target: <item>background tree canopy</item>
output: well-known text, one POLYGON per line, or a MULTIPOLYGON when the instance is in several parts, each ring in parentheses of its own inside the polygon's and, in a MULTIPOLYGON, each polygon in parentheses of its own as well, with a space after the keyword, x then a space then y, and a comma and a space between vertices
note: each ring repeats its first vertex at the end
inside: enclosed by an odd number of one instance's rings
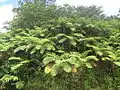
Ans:
POLYGON ((80 6, 76 7, 68 5, 67 4, 63 6, 48 6, 46 9, 46 5, 44 3, 40 3, 40 2, 44 2, 44 0, 33 0, 29 2, 28 1, 26 2, 24 1, 23 3, 22 0, 19 4, 19 8, 17 8, 13 10, 17 15, 14 18, 12 27, 13 26, 15 28, 33 28, 35 25, 40 26, 45 22, 49 20, 56 19, 58 19, 60 17, 65 17, 72 18, 76 17, 80 18, 78 17, 95 18, 104 18, 104 16, 103 11, 101 7, 93 6, 95 5, 86 7, 84 6, 80 6))
POLYGON ((120 79, 119 77, 120 73, 120 38, 120 23, 118 17, 114 18, 108 17, 104 15, 101 7, 93 6, 80 6, 76 7, 67 5, 61 6, 51 5, 53 6, 46 6, 43 0, 29 0, 19 2, 19 7, 13 10, 16 14, 13 20, 10 24, 9 31, 5 33, 0 33, 0 89, 3 90, 120 90, 120 79))

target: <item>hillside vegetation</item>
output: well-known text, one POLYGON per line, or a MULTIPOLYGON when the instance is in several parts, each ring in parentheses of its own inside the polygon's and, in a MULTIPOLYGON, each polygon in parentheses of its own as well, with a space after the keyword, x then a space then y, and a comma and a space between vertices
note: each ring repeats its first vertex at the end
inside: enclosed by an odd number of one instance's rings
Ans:
POLYGON ((76 7, 67 5, 61 6, 45 6, 43 0, 34 0, 30 2, 28 1, 19 1, 19 7, 13 10, 16 14, 12 22, 10 22, 8 30, 6 33, 1 33, 0 36, 0 90, 120 90, 120 77, 119 79, 120 73, 120 22, 118 17, 108 17, 104 15, 101 7, 93 6, 86 7, 84 6, 80 6, 76 7))

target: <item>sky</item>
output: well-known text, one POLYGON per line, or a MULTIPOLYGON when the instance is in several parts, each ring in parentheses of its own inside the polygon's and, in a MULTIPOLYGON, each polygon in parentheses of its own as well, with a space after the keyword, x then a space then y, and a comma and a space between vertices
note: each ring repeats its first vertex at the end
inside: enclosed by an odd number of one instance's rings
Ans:
MULTIPOLYGON (((60 5, 65 4, 75 5, 75 6, 79 5, 83 5, 87 6, 92 5, 102 6, 105 14, 110 15, 112 15, 117 14, 120 7, 120 0, 56 0, 56 3, 60 5)), ((14 13, 13 14, 12 10, 15 6, 16 8, 18 4, 17 5, 18 0, 0 0, 0 31, 4 31, 4 29, 2 29, 4 22, 9 21, 11 21, 13 19, 14 13)))

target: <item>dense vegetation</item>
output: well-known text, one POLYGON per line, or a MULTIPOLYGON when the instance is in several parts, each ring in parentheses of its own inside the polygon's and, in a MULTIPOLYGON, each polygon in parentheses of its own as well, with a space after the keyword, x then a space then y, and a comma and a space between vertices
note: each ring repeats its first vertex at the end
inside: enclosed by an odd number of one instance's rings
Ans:
POLYGON ((0 90, 119 90, 120 88, 120 67, 119 69, 120 63, 120 23, 119 18, 107 18, 103 13, 101 7, 91 6, 87 7, 81 6, 75 7, 67 5, 63 6, 50 6, 46 7, 42 0, 39 3, 39 0, 31 0, 31 2, 27 1, 28 2, 19 2, 19 7, 13 10, 16 14, 13 21, 10 24, 9 31, 5 33, 0 33, 0 90))

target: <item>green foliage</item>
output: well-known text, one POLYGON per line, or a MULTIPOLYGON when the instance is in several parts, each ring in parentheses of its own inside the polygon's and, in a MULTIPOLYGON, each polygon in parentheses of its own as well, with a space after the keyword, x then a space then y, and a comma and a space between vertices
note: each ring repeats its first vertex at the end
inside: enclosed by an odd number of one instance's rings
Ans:
POLYGON ((98 7, 94 5, 88 7, 86 6, 77 6, 79 7, 71 6, 66 4, 62 6, 55 6, 57 5, 51 6, 47 6, 47 9, 45 5, 45 0, 20 0, 19 7, 14 9, 13 11, 16 13, 14 20, 13 19, 12 24, 11 26, 15 28, 34 28, 32 27, 37 26, 41 27, 40 26, 45 24, 46 22, 46 21, 54 19, 58 19, 60 17, 66 17, 71 18, 75 17, 77 18, 82 17, 86 17, 86 18, 90 17, 91 18, 95 18, 100 19, 98 18, 103 18, 106 16, 103 13, 102 7, 98 7))
MULTIPOLYGON (((15 87, 19 89, 23 88, 25 85, 31 83, 33 78, 39 74, 36 73, 40 72, 44 74, 44 73, 57 77, 57 75, 61 74, 62 73, 66 73, 70 74, 79 72, 78 69, 83 69, 84 71, 83 67, 86 67, 88 70, 93 68, 99 68, 101 64, 98 63, 104 62, 108 62, 117 66, 120 66, 119 63, 119 49, 118 51, 119 46, 115 47, 114 49, 115 46, 113 42, 119 42, 113 40, 113 36, 114 34, 117 38, 118 36, 111 31, 110 30, 108 34, 110 35, 109 33, 113 33, 112 36, 109 36, 109 40, 106 39, 106 37, 103 32, 106 27, 98 28, 101 24, 101 21, 97 22, 94 26, 94 22, 89 21, 85 22, 85 19, 81 18, 77 19, 73 18, 60 18, 57 20, 47 21, 45 25, 41 26, 42 28, 35 26, 34 29, 14 29, 9 32, 6 33, 6 39, 3 38, 3 35, 0 39, 2 43, 7 45, 7 47, 5 50, 3 46, 1 46, 1 58, 4 58, 3 62, 2 60, 1 68, 5 68, 2 72, 1 78, 2 82, 6 84, 6 85, 12 82, 11 80, 15 80, 16 79, 11 79, 4 82, 4 78, 8 72, 9 74, 10 72, 10 77, 13 75, 18 76, 19 79, 16 81, 16 85, 15 87), (7 51, 4 54, 3 51, 7 51), (12 34, 15 33, 15 35, 12 34)), ((86 82, 83 82, 83 86, 84 84, 86 82)), ((106 29, 106 31, 108 30, 110 29, 106 29)))
POLYGON ((46 8, 43 3, 38 3, 38 0, 33 1, 31 2, 21 3, 19 8, 15 11, 17 14, 12 22, 12 26, 11 30, 5 33, 1 33, 0 36, 0 87, 4 88, 7 90, 19 89, 22 90, 78 90, 109 90, 119 90, 120 80, 118 77, 120 74, 120 68, 119 70, 120 62, 120 32, 118 24, 116 19, 106 20, 99 20, 98 17, 101 18, 101 7, 97 8, 96 6, 84 7, 85 6, 78 7, 74 7, 67 5, 63 7, 51 6, 46 8), (90 10, 93 12, 86 13, 90 10), (74 11, 77 10, 77 12, 74 11))

